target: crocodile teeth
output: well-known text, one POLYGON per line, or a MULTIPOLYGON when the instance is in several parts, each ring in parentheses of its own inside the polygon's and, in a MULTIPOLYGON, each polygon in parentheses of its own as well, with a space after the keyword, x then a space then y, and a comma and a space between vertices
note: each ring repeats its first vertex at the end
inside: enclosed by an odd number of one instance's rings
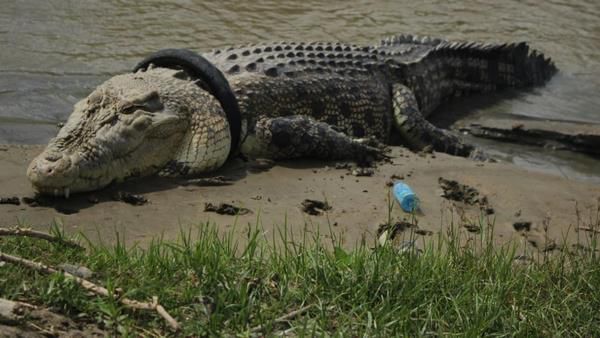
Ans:
POLYGON ((68 188, 64 188, 64 195, 66 199, 68 199, 70 195, 70 188, 66 187, 68 188))

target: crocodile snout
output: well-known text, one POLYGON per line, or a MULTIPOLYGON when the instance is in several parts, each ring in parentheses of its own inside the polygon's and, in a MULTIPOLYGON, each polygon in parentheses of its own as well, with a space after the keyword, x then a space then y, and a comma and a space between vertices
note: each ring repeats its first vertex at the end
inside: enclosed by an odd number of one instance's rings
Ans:
POLYGON ((53 188, 60 188, 67 187, 73 179, 69 174, 72 169, 72 160, 67 156, 56 153, 42 153, 32 161, 27 171, 27 175, 32 184, 38 189, 43 190, 53 188))

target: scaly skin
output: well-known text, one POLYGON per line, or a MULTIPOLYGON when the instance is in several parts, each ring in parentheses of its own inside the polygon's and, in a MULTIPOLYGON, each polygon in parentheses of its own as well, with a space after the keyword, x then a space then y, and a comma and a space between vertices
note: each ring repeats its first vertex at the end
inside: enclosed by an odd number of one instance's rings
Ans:
POLYGON ((444 40, 409 36, 398 36, 384 40, 378 46, 361 46, 338 43, 266 43, 215 51, 202 55, 224 74, 235 97, 241 116, 240 142, 231 144, 231 124, 220 102, 205 90, 207 83, 191 77, 189 72, 156 67, 116 76, 103 84, 78 104, 66 124, 43 152, 29 166, 28 175, 35 188, 42 193, 64 194, 99 189, 114 181, 154 174, 174 176, 194 175, 215 170, 227 160, 232 147, 248 156, 261 156, 279 159, 306 157, 367 161, 382 157, 381 143, 389 143, 391 135, 399 135, 405 144, 416 149, 431 144, 436 150, 471 157, 477 150, 449 132, 439 129, 427 122, 426 117, 447 99, 473 92, 484 92, 511 87, 523 87, 542 84, 557 70, 551 61, 529 50, 525 43, 506 45, 449 42, 444 40))
POLYGON ((227 122, 219 103, 210 95, 190 80, 178 78, 180 72, 163 68, 155 68, 142 73, 117 75, 101 85, 85 99, 76 104, 73 112, 66 123, 44 151, 31 164, 27 173, 30 180, 39 193, 67 195, 71 192, 94 190, 125 178, 145 176, 170 169, 168 165, 173 160, 191 163, 198 163, 207 170, 217 169, 225 162, 230 148, 229 141, 230 137, 227 122))

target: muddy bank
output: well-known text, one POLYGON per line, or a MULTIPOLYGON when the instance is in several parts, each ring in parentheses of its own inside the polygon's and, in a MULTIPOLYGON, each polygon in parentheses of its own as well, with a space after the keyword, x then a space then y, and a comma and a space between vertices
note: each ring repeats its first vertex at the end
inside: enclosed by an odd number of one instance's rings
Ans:
MULTIPOLYGON (((351 247, 363 239, 374 240, 381 224, 389 221, 398 222, 411 217, 400 210, 398 205, 390 202, 390 182, 401 177, 412 187, 420 199, 421 212, 415 217, 419 232, 425 237, 446 231, 451 224, 467 234, 473 232, 481 215, 492 218, 496 225, 495 234, 498 242, 525 238, 534 242, 547 241, 548 237, 559 243, 567 235, 575 241, 578 222, 575 207, 576 203, 583 213, 596 207, 600 186, 568 180, 560 177, 528 171, 504 163, 480 163, 443 154, 414 154, 397 146, 392 150, 393 162, 377 166, 370 176, 360 176, 353 166, 313 161, 289 161, 259 170, 240 160, 233 161, 214 175, 227 177, 227 185, 195 184, 180 180, 153 178, 127 182, 95 193, 76 194, 68 198, 48 198, 37 204, 0 204, 0 226, 7 227, 22 223, 44 231, 53 220, 63 224, 68 232, 82 232, 94 240, 112 241, 118 232, 128 243, 145 242, 154 237, 176 238, 181 231, 205 222, 215 223, 223 230, 235 229, 242 239, 246 235, 248 225, 262 224, 267 240, 278 235, 278 228, 285 226, 292 234, 300 234, 306 229, 313 233, 319 231, 325 239, 331 231, 343 237, 345 245, 351 247), (477 191, 477 204, 449 199, 440 182, 456 181, 467 195, 477 191), (305 212, 304 200, 327 202, 327 208, 318 208, 314 215, 305 212), (235 207, 222 215, 206 208, 207 203, 217 206, 223 203, 235 207), (144 199, 148 202, 130 204, 114 197, 132 195, 144 199), (514 227, 515 222, 529 222, 527 229, 514 227), (248 209, 242 213, 234 212, 248 209)), ((25 177, 25 170, 30 160, 42 150, 42 146, 2 146, 0 153, 0 197, 18 197, 20 201, 35 194, 25 177)))
POLYGON ((476 137, 491 139, 499 141, 536 146, 557 150, 566 150, 586 154, 600 159, 600 125, 557 121, 549 121, 518 119, 486 119, 457 127, 460 131, 468 133, 476 137))

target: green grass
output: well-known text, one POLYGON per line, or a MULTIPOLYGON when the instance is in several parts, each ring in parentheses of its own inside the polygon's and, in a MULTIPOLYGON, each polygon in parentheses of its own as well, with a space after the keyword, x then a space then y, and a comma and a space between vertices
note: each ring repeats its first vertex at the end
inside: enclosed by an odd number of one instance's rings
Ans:
MULTIPOLYGON (((422 252, 399 253, 392 245, 361 244, 352 251, 345 250, 336 239, 324 244, 317 234, 292 241, 283 230, 277 239, 278 245, 264 239, 257 230, 248 232, 247 245, 238 246, 233 239, 235 230, 220 236, 215 227, 203 224, 193 233, 182 234, 177 242, 157 240, 144 248, 124 246, 121 242, 111 245, 90 245, 87 252, 28 238, 0 238, 0 251, 53 265, 65 262, 81 264, 95 271, 94 281, 112 290, 122 289, 126 297, 145 301, 157 295, 161 304, 182 324, 183 334, 192 336, 251 335, 250 328, 264 325, 263 334, 270 335, 286 332, 302 336, 326 335, 343 336, 527 336, 600 336, 600 261, 595 250, 562 251, 549 259, 538 259, 526 265, 515 263, 515 249, 510 246, 492 248, 490 231, 484 231, 466 246, 454 233, 425 244, 422 252), (311 308, 288 322, 274 322, 276 318, 307 305, 311 308)), ((0 270, 0 297, 47 305, 74 318, 98 323, 101 327, 115 335, 175 335, 155 312, 129 310, 120 305, 118 299, 90 296, 72 281, 58 275, 47 276, 6 263, 0 270)))

